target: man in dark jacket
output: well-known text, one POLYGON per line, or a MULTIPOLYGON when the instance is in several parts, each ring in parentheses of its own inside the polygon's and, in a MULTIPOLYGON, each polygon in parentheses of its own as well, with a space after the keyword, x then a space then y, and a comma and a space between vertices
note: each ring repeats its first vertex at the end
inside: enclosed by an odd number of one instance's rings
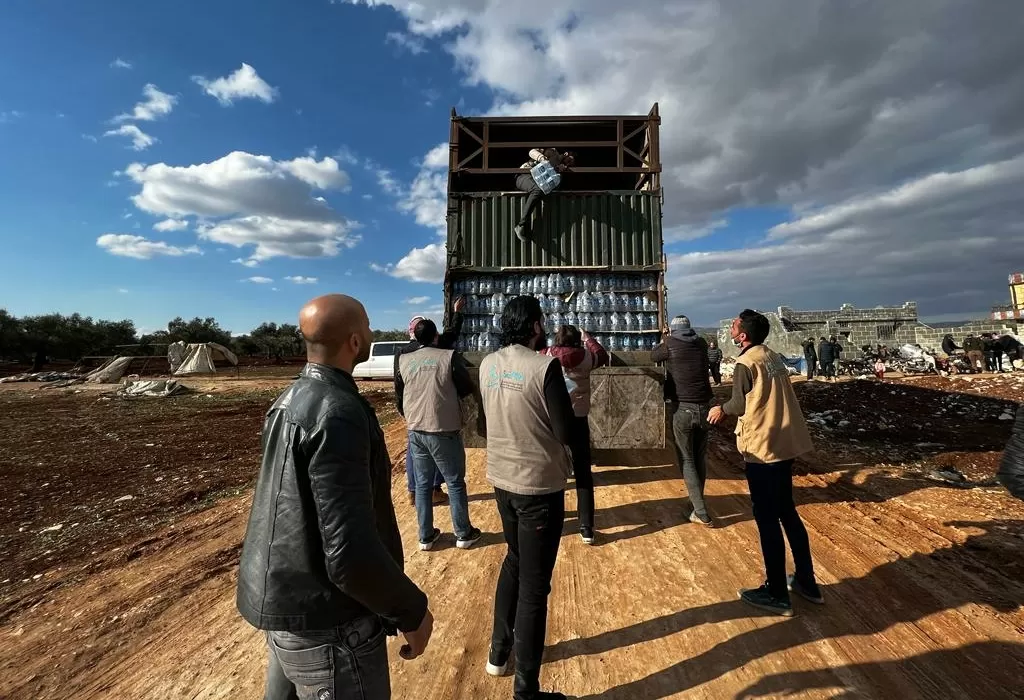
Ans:
POLYGON ((972 373, 984 371, 985 360, 984 351, 984 344, 982 339, 970 333, 963 341, 963 349, 965 350, 968 361, 971 367, 972 373))
POLYGON ((957 351, 963 349, 955 344, 952 334, 946 334, 943 338, 941 345, 942 351, 948 356, 952 357, 957 351))
POLYGON ((818 358, 815 346, 815 341, 813 337, 809 337, 802 345, 805 359, 806 369, 806 376, 809 381, 814 379, 818 358))
POLYGON ((990 372, 1003 372, 1002 361, 1002 351, 997 342, 993 333, 986 333, 982 335, 983 346, 985 358, 986 370, 990 372))
POLYGON ((1000 483, 1007 488, 1010 493, 1017 498, 1024 500, 1024 406, 1020 406, 1017 410, 1012 436, 1005 449, 997 477, 1000 483))
POLYGON ((1003 335, 996 341, 999 347, 1008 357, 1012 364, 1013 360, 1024 359, 1024 347, 1017 339, 1010 335, 1003 335))
POLYGON ((308 362, 297 381, 268 410, 263 430, 263 454, 240 560, 236 601, 241 616, 258 629, 266 630, 269 655, 265 700, 312 698, 387 700, 391 696, 385 635, 401 631, 406 641, 399 654, 408 660, 420 656, 430 639, 433 622, 424 593, 404 574, 402 544, 390 495, 391 465, 381 427, 371 406, 361 397, 351 375, 353 366, 368 359, 372 335, 364 307, 350 296, 330 295, 311 300, 300 312, 300 327, 306 343, 308 362))
POLYGON ((721 386, 721 363, 723 358, 723 354, 721 350, 718 346, 717 340, 712 339, 708 345, 708 357, 711 376, 715 383, 715 386, 721 386))
MULTIPOLYGON (((462 296, 455 300, 453 307, 452 327, 438 335, 435 346, 440 349, 454 349, 461 333, 464 320, 462 312, 465 302, 462 296)), ((393 374, 399 413, 404 415, 402 394, 399 387, 400 375, 399 365, 401 356, 415 351, 424 346, 415 337, 415 327, 420 321, 429 320, 417 315, 409 323, 410 342, 395 355, 393 374)), ((407 441, 406 464, 405 462, 409 505, 415 505, 415 495, 416 491, 414 461, 411 441, 407 441)), ((446 496, 441 487, 445 480, 439 470, 435 469, 433 480, 432 505, 439 505, 446 502, 446 496)))
POLYGON ((695 333, 687 316, 677 316, 670 322, 670 332, 652 352, 651 361, 665 363, 667 372, 675 387, 673 429, 676 454, 692 507, 689 520, 712 528, 715 524, 708 513, 704 499, 704 490, 707 474, 706 460, 708 434, 710 429, 707 419, 713 394, 709 379, 708 347, 706 341, 695 333))
POLYGON ((818 358, 820 362, 822 375, 827 379, 835 379, 835 347, 832 342, 824 337, 821 337, 818 349, 818 358))

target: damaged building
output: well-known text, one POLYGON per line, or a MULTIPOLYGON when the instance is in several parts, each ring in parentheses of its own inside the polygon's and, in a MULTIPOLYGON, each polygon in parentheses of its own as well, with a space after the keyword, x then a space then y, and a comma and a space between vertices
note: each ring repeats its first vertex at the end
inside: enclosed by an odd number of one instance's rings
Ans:
MULTIPOLYGON (((919 321, 917 303, 912 301, 899 306, 880 306, 861 310, 850 304, 844 304, 837 310, 799 311, 786 306, 779 307, 777 313, 765 312, 771 324, 768 346, 787 356, 798 356, 802 354, 802 343, 807 339, 835 336, 850 355, 866 345, 885 345, 891 348, 907 344, 918 344, 927 349, 937 349, 945 333, 952 333, 959 343, 965 335, 991 332, 998 334, 1017 333, 1017 322, 1010 320, 987 320, 971 322, 962 326, 935 328, 919 321)), ((734 356, 737 352, 729 338, 730 319, 721 322, 719 332, 720 345, 727 356, 734 356)))

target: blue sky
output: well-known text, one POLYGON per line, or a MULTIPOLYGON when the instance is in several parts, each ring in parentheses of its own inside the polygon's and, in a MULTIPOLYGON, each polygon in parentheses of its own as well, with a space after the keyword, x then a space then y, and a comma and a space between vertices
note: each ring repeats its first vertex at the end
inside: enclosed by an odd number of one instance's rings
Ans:
POLYGON ((711 0, 647 3, 642 13, 611 0, 333 0, 242 3, 7 0, 0 26, 0 239, 3 243, 0 304, 18 315, 56 311, 135 320, 142 329, 161 328, 172 316, 213 316, 237 334, 266 320, 291 321, 302 302, 316 294, 339 290, 364 299, 375 327, 403 327, 412 313, 439 314, 444 177, 443 154, 451 106, 463 113, 552 114, 646 113, 655 100, 661 104, 663 177, 671 308, 707 325, 742 308, 870 306, 916 300, 927 318, 979 316, 1006 297, 1007 254, 1023 243, 1024 119, 1011 107, 1024 98, 1023 52, 1012 16, 951 0, 903 17, 871 2, 853 19, 822 0, 816 12, 764 12, 753 5, 724 16, 711 0), (984 40, 950 30, 965 13, 984 40))

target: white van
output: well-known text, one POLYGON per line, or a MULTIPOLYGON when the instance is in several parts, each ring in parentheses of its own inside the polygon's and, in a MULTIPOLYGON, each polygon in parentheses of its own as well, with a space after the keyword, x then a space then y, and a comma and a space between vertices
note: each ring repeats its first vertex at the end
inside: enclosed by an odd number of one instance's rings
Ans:
POLYGON ((394 358, 401 348, 408 344, 408 341, 384 341, 371 343, 370 357, 368 361, 356 365, 353 370, 353 377, 357 379, 394 379, 394 358))

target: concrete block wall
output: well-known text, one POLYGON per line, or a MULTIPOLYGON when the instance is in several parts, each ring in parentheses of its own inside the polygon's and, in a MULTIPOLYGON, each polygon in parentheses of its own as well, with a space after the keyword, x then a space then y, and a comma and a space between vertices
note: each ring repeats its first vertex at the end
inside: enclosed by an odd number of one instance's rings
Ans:
POLYGON ((943 337, 947 334, 952 334, 957 345, 962 345, 963 338, 970 334, 979 335, 983 333, 995 333, 999 335, 1007 334, 1016 335, 1018 331, 1017 323, 1013 321, 979 320, 962 326, 942 328, 933 328, 924 324, 919 324, 916 329, 916 338, 915 342, 924 348, 936 350, 940 349, 943 337))

